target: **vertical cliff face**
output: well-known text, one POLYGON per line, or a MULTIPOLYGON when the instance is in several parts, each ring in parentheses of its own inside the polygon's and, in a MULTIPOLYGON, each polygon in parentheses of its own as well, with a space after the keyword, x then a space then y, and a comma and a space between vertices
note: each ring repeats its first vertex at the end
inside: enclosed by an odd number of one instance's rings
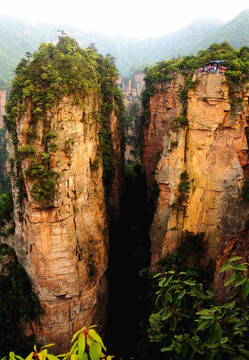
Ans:
POLYGON ((172 90, 162 95, 157 90, 150 101, 150 109, 151 115, 148 125, 144 125, 144 151, 143 160, 145 165, 149 188, 151 188, 153 179, 152 171, 156 171, 155 177, 160 189, 156 211, 150 233, 152 248, 152 267, 158 260, 163 258, 178 246, 183 231, 189 231, 196 234, 203 232, 208 243, 208 253, 207 258, 215 258, 226 242, 235 234, 244 228, 249 211, 248 207, 242 199, 241 194, 245 176, 246 166, 248 162, 246 133, 248 110, 248 94, 245 86, 240 88, 240 97, 244 100, 231 108, 229 96, 229 89, 226 84, 224 75, 210 74, 196 74, 193 79, 194 86, 188 91, 187 108, 186 118, 178 117, 180 108, 176 99, 175 94, 179 91, 178 80, 172 80, 167 87, 172 90), (152 160, 156 151, 160 151, 160 161, 152 160), (169 110, 168 103, 172 103, 169 110))
MULTIPOLYGON (((81 326, 99 322, 97 311, 100 317, 105 315, 101 306, 105 307, 107 299, 106 277, 108 238, 104 192, 102 181, 102 165, 94 170, 91 165, 96 161, 98 144, 98 125, 91 115, 96 108, 96 101, 93 97, 86 101, 85 122, 82 122, 82 108, 76 105, 72 105, 72 99, 64 98, 59 105, 50 109, 47 115, 50 131, 56 134, 56 144, 60 149, 51 155, 52 161, 51 169, 60 174, 56 187, 55 196, 51 208, 47 209, 33 198, 32 191, 33 181, 27 178, 26 172, 30 166, 30 159, 24 159, 21 163, 27 197, 23 199, 21 209, 18 202, 20 191, 13 181, 13 192, 15 196, 15 205, 16 235, 18 239, 17 251, 26 270, 32 279, 34 290, 37 294, 45 311, 40 327, 35 328, 39 340, 54 339, 59 346, 64 343, 67 333, 69 340, 71 334, 81 326), (20 221, 20 211, 22 217, 20 221)), ((27 131, 30 123, 30 114, 26 113, 19 119, 17 126, 18 142, 19 149, 26 144, 27 131)), ((42 142, 44 135, 44 128, 43 123, 36 123, 40 141, 36 140, 37 151, 45 152, 42 142)))
POLYGON ((125 159, 135 162, 136 158, 136 151, 139 146, 141 142, 141 126, 140 117, 142 106, 140 97, 145 85, 143 78, 144 78, 144 74, 140 72, 133 74, 130 80, 119 78, 119 85, 123 95, 124 103, 126 110, 127 121, 126 126, 126 134, 127 140, 125 150, 125 159))
MULTIPOLYGON (((23 94, 17 105, 21 111, 17 114, 11 103, 16 125, 15 136, 10 139, 8 147, 9 153, 16 229, 14 246, 19 260, 31 278, 34 291, 38 296, 44 311, 42 318, 32 326, 38 342, 55 342, 58 350, 62 351, 68 348, 72 334, 82 327, 94 324, 100 325, 99 332, 104 327, 106 318, 108 296, 106 271, 108 263, 108 244, 107 201, 110 214, 119 214, 119 198, 121 193, 123 168, 121 118, 117 114, 119 110, 114 101, 115 78, 110 78, 111 95, 108 101, 100 85, 96 84, 85 95, 75 91, 59 97, 44 108, 42 103, 37 107, 36 98, 44 89, 44 85, 37 85, 34 95, 22 89, 23 94), (110 147, 111 164, 117 167, 113 170, 107 194, 102 180, 107 153, 104 136, 109 137, 108 150, 110 147), (103 114, 103 107, 107 108, 111 101, 111 108, 103 114)), ((103 57, 99 59, 92 51, 91 56, 104 63, 103 57)), ((8 117, 7 122, 14 129, 12 118, 8 117)), ((82 52, 77 46, 78 55, 77 66, 82 52)), ((88 53, 83 52, 83 56, 87 57, 88 53)))
POLYGON ((162 84, 158 84, 155 91, 154 96, 151 97, 150 102, 150 118, 144 123, 143 128, 142 160, 145 170, 147 182, 147 188, 148 200, 152 197, 154 190, 155 173, 157 165, 165 146, 164 142, 166 138, 168 140, 168 132, 172 123, 177 116, 179 116, 182 110, 182 105, 178 97, 178 93, 179 87, 183 86, 185 82, 185 78, 180 75, 168 83, 162 84))
POLYGON ((137 72, 128 79, 123 79, 121 76, 119 79, 119 85, 123 95, 124 103, 125 107, 128 108, 133 104, 135 100, 139 100, 141 94, 144 89, 145 84, 144 81, 144 74, 141 72, 137 72))

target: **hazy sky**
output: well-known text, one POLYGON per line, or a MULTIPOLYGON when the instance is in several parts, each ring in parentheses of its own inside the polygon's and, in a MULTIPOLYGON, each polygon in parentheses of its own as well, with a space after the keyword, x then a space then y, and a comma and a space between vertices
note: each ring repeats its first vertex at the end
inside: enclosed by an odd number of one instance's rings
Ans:
POLYGON ((46 21, 54 24, 67 23, 83 29, 93 30, 110 35, 120 35, 145 38, 151 36, 158 36, 175 31, 190 23, 197 18, 211 16, 226 21, 228 21, 239 14, 243 9, 249 9, 249 0, 222 1, 172 0, 99 0, 14 0, 6 0, 1 2, 0 10, 0 14, 14 14, 34 24, 42 21, 46 21))

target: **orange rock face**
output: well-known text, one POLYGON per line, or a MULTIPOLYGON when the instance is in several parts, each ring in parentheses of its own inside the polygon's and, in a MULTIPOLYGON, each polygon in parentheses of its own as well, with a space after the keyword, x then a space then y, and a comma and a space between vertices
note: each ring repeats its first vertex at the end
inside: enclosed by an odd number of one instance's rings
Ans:
POLYGON ((145 169, 148 193, 148 199, 153 195, 153 189, 154 177, 156 168, 165 146, 164 141, 167 136, 172 121, 178 116, 182 110, 182 105, 178 99, 178 95, 177 93, 180 85, 183 85, 185 80, 183 76, 180 76, 176 79, 172 80, 172 82, 165 84, 161 84, 157 86, 157 90, 154 95, 150 100, 150 108, 151 116, 150 120, 146 122, 143 127, 142 161, 145 169))
MULTIPOLYGON (((34 331, 38 342, 55 342, 59 351, 63 351, 68 348, 72 334, 82 327, 94 324, 100 325, 99 332, 105 323, 108 297, 106 271, 108 263, 108 230, 104 189, 102 181, 103 165, 98 149, 99 143, 98 137, 99 123, 94 115, 100 108, 99 99, 93 95, 85 99, 84 114, 81 106, 73 104, 73 99, 66 97, 57 105, 49 109, 46 114, 46 121, 37 122, 34 129, 37 137, 34 143, 38 152, 43 152, 45 146, 42 140, 48 131, 56 135, 54 141, 58 147, 57 151, 51 152, 51 169, 60 175, 57 181, 55 195, 52 206, 46 209, 32 195, 32 180, 26 176, 26 172, 33 160, 28 157, 22 161, 22 170, 27 198, 23 200, 21 208, 18 199, 20 192, 15 181, 15 167, 12 177, 12 183, 15 208, 16 236, 15 247, 20 261, 32 280, 33 288, 40 300, 45 313, 39 323, 33 324, 34 331), (49 123, 49 128, 43 125, 49 123)), ((27 132, 31 124, 31 114, 27 103, 27 111, 20 118, 17 123, 18 145, 19 149, 27 143, 27 132)), ((120 180, 121 170, 115 173, 114 180, 115 185, 109 206, 115 212, 119 212, 120 180)), ((113 141, 118 141, 120 134, 118 129, 120 125, 119 121, 113 111, 110 119, 111 127, 113 131, 113 141)), ((115 146, 116 156, 116 162, 121 166, 122 153, 120 143, 115 146)), ((14 156, 13 145, 9 144, 9 152, 14 156)))
POLYGON ((188 92, 187 115, 189 126, 173 129, 169 125, 180 109, 175 95, 178 89, 177 80, 173 80, 168 86, 170 90, 165 94, 155 93, 150 102, 151 117, 149 123, 144 126, 144 150, 143 160, 146 170, 148 184, 151 189, 155 177, 160 189, 157 208, 150 233, 152 248, 152 268, 158 259, 162 259, 179 245, 182 232, 186 230, 195 233, 203 232, 208 243, 208 252, 207 259, 211 258, 215 259, 227 240, 244 228, 249 211, 248 206, 242 201, 241 194, 248 158, 247 152, 248 148, 245 130, 247 126, 248 106, 248 95, 246 87, 240 89, 240 96, 244 101, 231 108, 228 87, 225 82, 225 76, 214 74, 199 74, 194 76, 195 87, 188 92), (189 191, 185 193, 182 201, 179 200, 182 195, 179 186, 182 181, 180 175, 186 172, 188 176, 189 191), (159 161, 152 157, 157 152, 161 152, 159 161), (156 173, 154 178, 153 171, 156 173))

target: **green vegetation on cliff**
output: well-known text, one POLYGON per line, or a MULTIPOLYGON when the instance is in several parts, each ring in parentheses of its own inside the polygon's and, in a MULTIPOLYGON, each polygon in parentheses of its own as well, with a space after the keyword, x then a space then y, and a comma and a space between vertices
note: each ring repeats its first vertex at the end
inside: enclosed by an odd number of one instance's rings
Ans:
MULTIPOLYGON (((189 55, 182 58, 179 58, 163 61, 154 66, 149 68, 145 68, 145 80, 147 84, 163 83, 169 81, 178 73, 186 74, 187 76, 193 74, 194 70, 204 66, 207 63, 213 60, 225 60, 227 68, 226 74, 227 80, 238 84, 247 81, 249 78, 249 47, 245 46, 238 50, 235 50, 231 45, 224 41, 222 44, 215 43, 210 45, 208 49, 199 51, 197 55, 189 55)), ((189 88, 191 85, 189 82, 189 88)))
MULTIPOLYGON (((77 359, 82 360, 110 360, 114 357, 105 354, 106 348, 101 338, 98 333, 92 328, 96 326, 91 326, 88 328, 84 327, 78 331, 74 334, 71 341, 72 345, 71 349, 65 354, 59 354, 55 356, 48 351, 48 348, 56 344, 50 344, 42 346, 39 350, 35 344, 33 351, 25 358, 30 360, 32 359, 55 360, 61 359, 66 360, 73 360, 77 359)), ((19 355, 15 354, 12 350, 9 355, 9 360, 24 360, 24 358, 19 355)), ((6 360, 7 357, 5 357, 1 360, 6 360)))
POLYGON ((22 114, 31 106, 31 118, 28 131, 27 144, 18 149, 16 160, 22 161, 26 158, 31 159, 31 165, 25 174, 32 182, 33 186, 31 192, 33 197, 43 206, 47 208, 52 206, 57 182, 59 175, 51 167, 51 154, 59 148, 52 138, 48 138, 49 130, 49 125, 46 118, 48 109, 58 104, 61 99, 66 96, 73 98, 73 103, 80 105, 84 110, 84 101, 89 96, 97 97, 102 105, 100 113, 96 112, 96 120, 100 122, 99 141, 100 141, 99 152, 103 160, 104 170, 103 178, 105 184, 109 183, 113 169, 113 152, 109 122, 110 113, 114 110, 122 117, 122 98, 116 84, 118 74, 112 56, 104 57, 97 53, 93 46, 85 50, 81 48, 75 40, 67 36, 62 32, 57 45, 42 43, 37 51, 32 55, 26 52, 26 58, 21 60, 15 71, 16 75, 12 83, 12 89, 6 109, 5 125, 12 135, 13 142, 17 144, 16 123, 22 114), (44 126, 48 133, 44 135, 43 141, 44 149, 41 153, 37 149, 37 136, 35 129, 38 121, 42 121, 44 126))
MULTIPOLYGON (((164 354, 169 353, 169 358, 173 360, 192 359, 215 359, 244 360, 248 359, 249 353, 248 330, 249 323, 248 308, 249 283, 248 274, 248 264, 237 261, 242 259, 236 255, 229 258, 220 270, 220 273, 225 273, 225 289, 229 298, 221 304, 218 303, 213 292, 203 282, 197 267, 191 266, 181 271, 173 264, 170 270, 155 276, 158 280, 157 295, 154 312, 150 317, 150 326, 148 333, 151 342, 156 343, 164 354)), ((186 260, 189 254, 185 254, 186 260)))

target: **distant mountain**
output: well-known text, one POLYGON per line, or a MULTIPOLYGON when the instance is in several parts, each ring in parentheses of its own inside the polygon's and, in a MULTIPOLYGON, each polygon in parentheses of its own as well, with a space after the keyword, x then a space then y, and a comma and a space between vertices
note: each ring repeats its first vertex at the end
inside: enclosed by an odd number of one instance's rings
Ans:
POLYGON ((193 49, 193 53, 194 53, 202 49, 206 49, 209 46, 214 43, 221 43, 227 41, 230 45, 236 49, 238 49, 243 46, 249 46, 249 9, 243 11, 237 16, 232 20, 225 24, 217 30, 207 36, 200 41, 193 49))
POLYGON ((1 16, 0 19, 0 80, 9 80, 13 78, 13 72, 17 64, 24 55, 28 51, 32 52, 36 50, 38 45, 42 41, 42 37, 40 33, 30 24, 16 17, 12 16, 1 16))
MULTIPOLYGON (((152 47, 150 45, 150 56, 145 60, 150 61, 155 61, 172 58, 173 57, 178 57, 184 54, 190 53, 192 48, 204 38, 218 29, 224 24, 222 21, 212 18, 200 18, 189 25, 177 31, 157 39, 154 39, 154 43, 152 47)), ((145 44, 149 40, 144 40, 145 44)))
POLYGON ((189 25, 175 32, 163 36, 159 38, 149 38, 142 40, 135 38, 117 37, 113 37, 101 34, 91 31, 84 31, 65 24, 55 25, 44 23, 34 26, 16 17, 10 16, 0 16, 0 88, 3 81, 12 79, 14 69, 22 57, 24 57, 26 52, 34 52, 38 47, 41 42, 56 42, 58 35, 57 30, 63 30, 70 36, 76 39, 81 46, 85 48, 93 42, 96 46, 97 50, 104 55, 109 53, 116 58, 116 64, 123 77, 128 76, 131 68, 142 67, 153 64, 161 60, 185 55, 195 53, 200 49, 204 49, 214 42, 228 41, 233 47, 238 48, 244 45, 249 45, 249 10, 245 10, 231 21, 225 24, 219 20, 212 18, 204 18, 196 20, 189 25))

